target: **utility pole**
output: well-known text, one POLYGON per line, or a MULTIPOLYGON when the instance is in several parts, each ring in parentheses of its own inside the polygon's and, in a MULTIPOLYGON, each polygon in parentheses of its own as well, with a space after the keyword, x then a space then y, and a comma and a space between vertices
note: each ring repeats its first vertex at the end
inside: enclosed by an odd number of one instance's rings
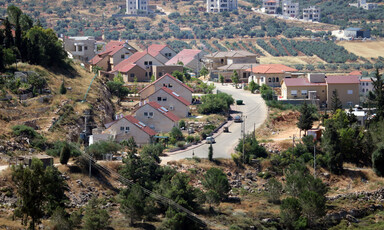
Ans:
POLYGON ((89 157, 90 155, 89 160, 89 176, 91 179, 91 169, 92 157, 90 154, 89 157))

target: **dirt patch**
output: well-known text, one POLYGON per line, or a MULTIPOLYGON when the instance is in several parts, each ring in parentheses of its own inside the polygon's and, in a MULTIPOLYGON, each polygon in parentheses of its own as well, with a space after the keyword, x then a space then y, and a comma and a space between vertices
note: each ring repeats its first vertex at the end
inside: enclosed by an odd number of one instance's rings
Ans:
POLYGON ((337 43, 337 44, 342 46, 348 50, 348 51, 353 53, 357 55, 357 56, 361 56, 366 58, 369 59, 373 57, 373 58, 377 58, 379 56, 383 56, 384 52, 384 41, 344 41, 342 42, 337 43))

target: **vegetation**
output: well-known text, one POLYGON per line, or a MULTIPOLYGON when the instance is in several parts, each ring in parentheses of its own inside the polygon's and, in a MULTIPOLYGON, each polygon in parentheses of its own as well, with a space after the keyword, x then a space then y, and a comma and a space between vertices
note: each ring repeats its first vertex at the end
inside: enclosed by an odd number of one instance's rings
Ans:
POLYGON ((235 149, 239 154, 240 156, 241 162, 247 164, 253 159, 260 158, 264 158, 268 156, 267 152, 265 148, 259 145, 259 143, 256 139, 256 137, 252 134, 248 134, 243 138, 239 139, 239 143, 235 149))
POLYGON ((230 105, 234 104, 234 100, 231 95, 229 95, 225 93, 220 93, 216 94, 203 95, 201 99, 202 103, 198 108, 198 111, 203 114, 213 114, 224 113, 228 113, 230 109, 230 105))

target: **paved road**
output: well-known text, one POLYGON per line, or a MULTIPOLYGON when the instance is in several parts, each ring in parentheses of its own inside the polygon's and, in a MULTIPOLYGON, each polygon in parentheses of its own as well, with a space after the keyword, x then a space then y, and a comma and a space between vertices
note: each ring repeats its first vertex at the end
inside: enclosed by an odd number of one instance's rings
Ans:
MULTIPOLYGON (((221 84, 216 84, 216 89, 232 95, 235 100, 243 100, 244 105, 238 106, 234 105, 233 109, 242 113, 246 117, 245 121, 246 133, 253 132, 255 126, 256 130, 261 124, 263 124, 267 117, 267 113, 268 109, 260 95, 251 94, 249 91, 245 91, 241 89, 235 89, 233 86, 229 85, 222 86, 221 84)), ((221 133, 215 138, 216 142, 213 146, 213 154, 214 158, 231 158, 231 154, 241 135, 241 123, 232 123, 229 128, 229 133, 221 133)), ((192 157, 192 152, 196 156, 202 158, 207 158, 209 144, 204 144, 196 148, 178 152, 174 154, 162 158, 162 162, 163 164, 169 161, 183 159, 192 157)))

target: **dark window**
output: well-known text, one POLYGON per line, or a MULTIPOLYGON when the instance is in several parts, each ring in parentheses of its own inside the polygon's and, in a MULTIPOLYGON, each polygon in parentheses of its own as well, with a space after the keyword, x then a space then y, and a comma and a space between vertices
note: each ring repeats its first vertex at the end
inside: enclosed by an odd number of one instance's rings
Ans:
POLYGON ((88 50, 88 47, 86 46, 85 45, 84 50, 88 50))
POLYGON ((162 99, 163 98, 159 97, 158 96, 157 101, 161 101, 162 99))
POLYGON ((121 54, 121 59, 124 59, 125 57, 124 53, 122 56, 121 54))
POLYGON ((134 78, 135 76, 134 72, 133 74, 132 72, 130 75, 131 78, 134 78))

